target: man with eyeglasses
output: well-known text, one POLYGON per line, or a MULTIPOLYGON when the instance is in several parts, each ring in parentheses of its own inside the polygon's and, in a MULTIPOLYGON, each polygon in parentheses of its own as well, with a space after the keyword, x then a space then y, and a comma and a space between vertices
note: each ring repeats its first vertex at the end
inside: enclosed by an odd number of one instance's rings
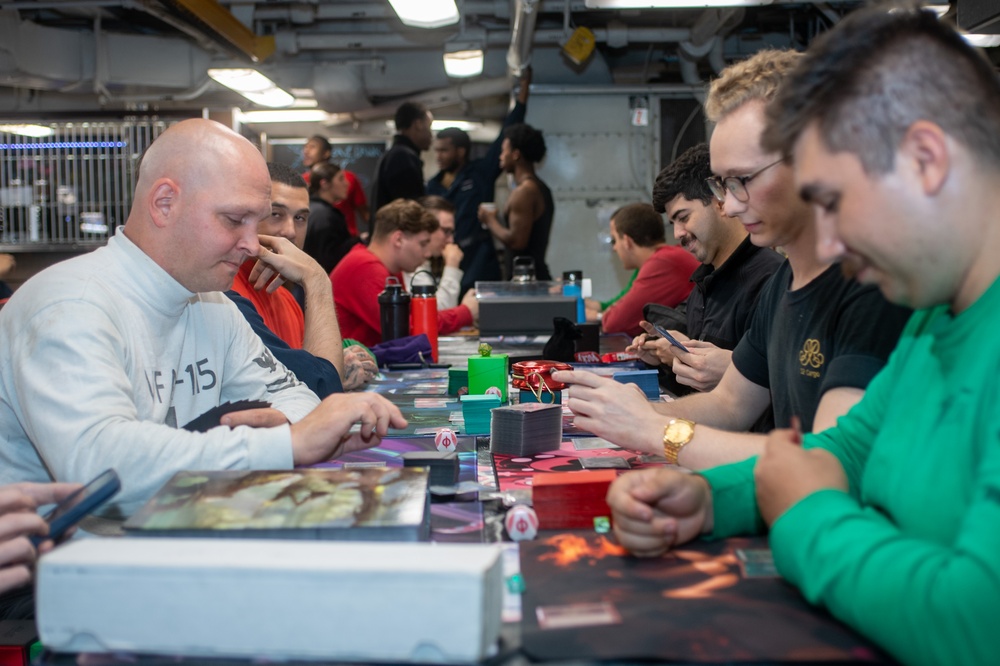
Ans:
POLYGON ((884 365, 909 315, 909 310, 889 304, 873 286, 862 286, 842 274, 841 265, 822 260, 817 253, 814 212, 798 197, 791 168, 775 153, 761 149, 766 104, 777 94, 781 81, 801 57, 792 51, 765 50, 724 70, 711 87, 705 112, 716 124, 709 147, 713 174, 708 183, 723 205, 723 214, 738 218, 757 247, 781 247, 787 258, 763 289, 751 326, 734 351, 731 364, 714 390, 651 406, 638 392, 622 392, 613 381, 583 372, 560 372, 553 378, 571 384, 568 406, 576 415, 577 425, 628 449, 665 456, 669 462, 695 470, 744 459, 762 453, 766 436, 747 432, 770 404, 778 428, 795 424, 808 433, 828 428, 862 398, 867 384, 884 365))
MULTIPOLYGON (((440 226, 432 233, 429 247, 430 257, 414 272, 403 272, 405 288, 410 291, 413 278, 418 272, 426 271, 437 280, 436 300, 438 311, 456 307, 459 303, 463 273, 460 266, 464 253, 455 242, 455 206, 445 198, 437 195, 427 195, 416 201, 436 217, 440 226)), ((429 284, 423 280, 430 280, 426 274, 418 278, 418 284, 429 284)))

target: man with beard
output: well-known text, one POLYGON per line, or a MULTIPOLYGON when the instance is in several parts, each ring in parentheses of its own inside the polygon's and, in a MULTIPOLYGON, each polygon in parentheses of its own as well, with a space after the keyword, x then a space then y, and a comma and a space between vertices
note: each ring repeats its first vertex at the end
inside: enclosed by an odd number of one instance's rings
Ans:
POLYGON ((653 188, 653 208, 666 216, 676 239, 702 263, 691 277, 694 287, 687 300, 686 314, 687 326, 683 331, 670 331, 689 349, 699 349, 697 354, 682 351, 654 333, 652 326, 644 322, 643 327, 650 336, 643 334, 636 338, 631 348, 647 363, 655 366, 662 365, 676 380, 668 382, 668 388, 679 394, 711 390, 718 384, 730 362, 732 351, 748 329, 762 287, 783 261, 772 249, 755 246, 738 218, 725 216, 706 182, 711 175, 709 148, 705 143, 689 149, 658 175, 653 188))

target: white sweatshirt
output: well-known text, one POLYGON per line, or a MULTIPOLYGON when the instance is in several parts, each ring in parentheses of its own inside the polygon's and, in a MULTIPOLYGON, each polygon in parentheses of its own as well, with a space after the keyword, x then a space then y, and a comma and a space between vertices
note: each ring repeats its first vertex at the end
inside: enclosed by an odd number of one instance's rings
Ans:
POLYGON ((290 426, 262 429, 217 427, 206 433, 192 433, 179 428, 211 408, 226 402, 247 399, 266 400, 295 423, 320 403, 317 397, 269 353, 231 301, 220 292, 193 294, 173 279, 120 231, 106 247, 52 266, 26 282, 0 312, 0 336, 8 352, 0 357, 0 483, 50 480, 86 482, 108 467, 116 468, 123 486, 113 505, 124 515, 130 515, 178 470, 281 469, 292 467, 290 426))

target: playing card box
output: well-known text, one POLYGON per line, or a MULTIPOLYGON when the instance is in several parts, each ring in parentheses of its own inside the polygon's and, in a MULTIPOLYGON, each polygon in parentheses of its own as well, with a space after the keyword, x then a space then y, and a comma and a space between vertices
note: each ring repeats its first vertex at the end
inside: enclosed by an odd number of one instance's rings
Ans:
POLYGON ((612 469, 604 470, 537 474, 532 477, 532 502, 539 519, 540 529, 585 529, 594 527, 594 517, 610 517, 610 510, 605 499, 610 485, 617 477, 617 472, 612 469))

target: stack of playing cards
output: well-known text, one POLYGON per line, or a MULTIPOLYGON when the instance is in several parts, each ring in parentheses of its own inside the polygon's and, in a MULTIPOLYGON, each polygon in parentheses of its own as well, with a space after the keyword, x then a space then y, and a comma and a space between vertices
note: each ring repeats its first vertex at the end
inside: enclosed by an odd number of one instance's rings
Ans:
POLYGON ((516 405, 494 409, 492 413, 491 440, 491 452, 496 453, 526 456, 558 449, 562 438, 562 409, 560 405, 550 405, 538 403, 525 403, 516 405))
POLYGON ((613 376, 614 380, 624 384, 636 384, 644 393, 648 399, 655 400, 659 398, 659 394, 658 375, 657 370, 641 370, 617 372, 613 376))
POLYGON ((402 454, 404 467, 424 467, 429 469, 429 483, 433 485, 452 486, 458 482, 459 464, 457 452, 451 451, 411 451, 402 454))
POLYGON ((532 476, 532 503, 538 517, 540 529, 591 529, 595 527, 594 518, 610 517, 610 510, 605 499, 610 485, 618 476, 614 470, 589 471, 536 474, 532 476))
POLYGON ((482 435, 489 434, 491 419, 490 414, 491 410, 500 406, 500 397, 488 394, 464 395, 460 397, 466 434, 473 435, 482 435))

